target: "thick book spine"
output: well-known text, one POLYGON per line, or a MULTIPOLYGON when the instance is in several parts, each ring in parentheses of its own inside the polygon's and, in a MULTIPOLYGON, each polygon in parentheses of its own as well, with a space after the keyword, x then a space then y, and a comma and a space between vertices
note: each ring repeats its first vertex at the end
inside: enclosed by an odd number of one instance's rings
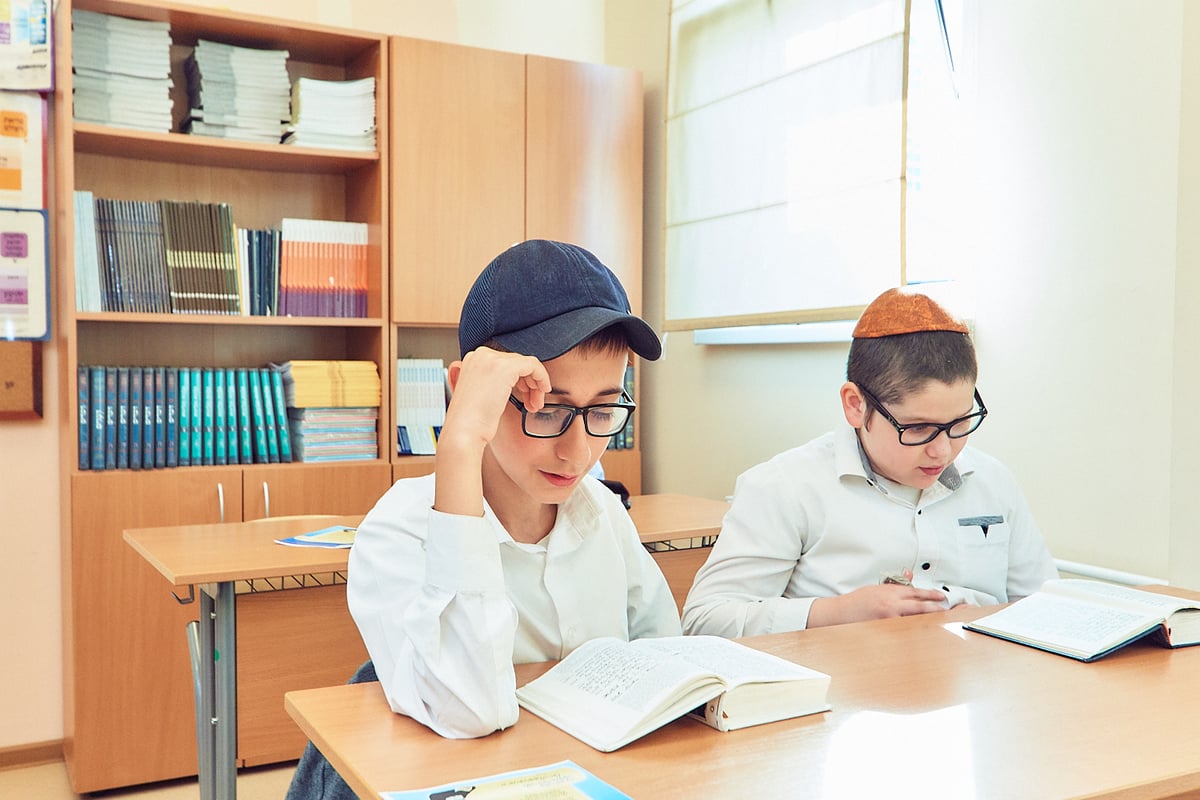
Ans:
POLYGON ((90 408, 91 398, 89 384, 90 368, 81 364, 77 368, 77 417, 78 431, 77 436, 78 458, 77 464, 79 470, 87 470, 91 468, 91 460, 90 447, 92 433, 90 423, 90 408))
POLYGON ((281 462, 288 463, 293 460, 285 396, 281 372, 269 369, 275 406, 275 412, 279 438, 279 453, 281 462))
POLYGON ((142 392, 143 406, 143 447, 142 461, 144 469, 151 469, 162 466, 156 462, 155 452, 156 434, 155 403, 155 378, 156 368, 146 366, 143 370, 143 388, 142 392))
POLYGON ((191 434, 191 385, 187 368, 176 369, 178 385, 177 389, 178 399, 176 416, 178 432, 178 466, 183 467, 192 465, 191 434))
POLYGON ((116 404, 117 430, 116 453, 116 468, 121 469, 129 469, 129 444, 130 434, 129 405, 130 375, 128 367, 117 367, 117 395, 116 404))
POLYGON ((242 368, 237 370, 236 376, 237 382, 239 455, 240 463, 247 464, 253 463, 254 441, 252 427, 252 415, 249 384, 249 370, 242 368))
MULTIPOLYGON (((203 429, 202 425, 203 409, 203 388, 200 368, 192 368, 187 371, 190 380, 191 402, 190 410, 191 414, 189 422, 191 437, 191 462, 193 466, 203 465, 203 429)), ((183 377, 183 370, 181 370, 181 381, 183 377)))
POLYGON ((221 465, 227 464, 226 400, 225 395, 225 370, 220 368, 213 369, 213 391, 214 403, 213 407, 214 431, 214 464, 221 465))
POLYGON ((139 471, 142 467, 142 421, 143 417, 142 404, 142 367, 130 367, 129 372, 128 405, 129 446, 128 455, 129 469, 139 471))
POLYGON ((259 463, 269 463, 268 441, 265 426, 262 389, 258 369, 249 369, 248 374, 250 395, 252 407, 252 414, 254 434, 254 462, 259 463))
POLYGON ((104 461, 105 469, 115 469, 117 462, 117 391, 118 379, 116 367, 105 367, 105 424, 104 461))
POLYGON ((229 464, 238 464, 240 459, 239 450, 239 425, 236 380, 236 371, 232 369, 225 369, 226 403, 225 419, 227 440, 227 459, 229 464))
POLYGON ((155 463, 158 467, 178 467, 178 369, 158 367, 155 371, 155 463))
POLYGON ((202 391, 201 400, 201 425, 202 465, 213 465, 215 461, 215 442, 216 438, 215 423, 215 374, 212 368, 205 368, 200 371, 202 391))
POLYGON ((93 365, 90 369, 90 378, 92 426, 91 461, 91 468, 95 470, 102 470, 106 468, 105 459, 105 449, 107 422, 105 408, 106 367, 93 365))
POLYGON ((266 432, 268 457, 269 463, 278 463, 280 459, 278 429, 275 416, 275 405, 273 387, 269 368, 263 368, 258 371, 263 398, 263 424, 266 432))

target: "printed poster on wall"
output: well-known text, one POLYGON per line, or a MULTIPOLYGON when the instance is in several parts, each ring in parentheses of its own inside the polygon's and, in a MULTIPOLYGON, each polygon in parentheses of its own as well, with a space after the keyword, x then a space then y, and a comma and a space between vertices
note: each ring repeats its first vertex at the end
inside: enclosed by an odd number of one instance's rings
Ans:
MULTIPOLYGON (((13 92, 0 90, 0 207, 36 209, 45 208, 44 185, 46 150, 46 118, 47 100, 40 94, 29 92, 13 92)), ((0 0, 1 7, 5 0, 0 0)))
POLYGON ((53 70, 51 36, 51 0, 0 0, 0 88, 17 90, 48 91, 53 90, 53 70))
POLYGON ((49 306, 48 215, 44 209, 22 209, 0 208, 0 340, 49 340, 49 306))

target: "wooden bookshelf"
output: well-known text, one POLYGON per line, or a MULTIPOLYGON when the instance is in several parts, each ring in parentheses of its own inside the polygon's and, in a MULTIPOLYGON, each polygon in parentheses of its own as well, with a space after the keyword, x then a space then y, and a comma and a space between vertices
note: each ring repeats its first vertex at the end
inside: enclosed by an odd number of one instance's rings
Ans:
MULTIPOLYGON (((253 464, 132 471, 77 469, 76 366, 93 364, 238 368, 302 358, 372 360, 386 379, 390 355, 387 82, 390 77, 386 36, 268 19, 236 12, 137 0, 62 0, 55 23, 57 71, 52 148, 60 381, 64 578, 64 745, 73 788, 80 793, 195 774, 197 765, 191 682, 183 622, 196 614, 195 606, 178 606, 156 576, 147 573, 121 539, 124 528, 263 517, 303 513, 364 514, 391 483, 387 428, 379 427, 377 459, 339 464, 253 464), (284 216, 365 222, 369 232, 368 316, 354 319, 80 312, 75 309, 73 191, 90 189, 98 198, 228 202, 238 227, 276 228, 284 216), (289 52, 289 76, 343 80, 375 78, 378 148, 368 153, 236 141, 171 132, 151 133, 72 121, 71 15, 72 7, 139 19, 170 21, 175 126, 187 110, 183 60, 199 38, 289 52)), ((304 737, 287 729, 277 698, 254 683, 240 691, 239 701, 254 710, 278 705, 279 715, 246 714, 239 759, 248 764, 299 756, 304 737)), ((315 603, 304 618, 297 602, 277 603, 248 596, 245 625, 264 633, 289 623, 354 631, 343 603, 315 603)), ((288 671, 282 655, 254 649, 238 656, 248 675, 288 671)), ((325 653, 309 652, 316 669, 328 669, 331 682, 354 668, 325 653)))

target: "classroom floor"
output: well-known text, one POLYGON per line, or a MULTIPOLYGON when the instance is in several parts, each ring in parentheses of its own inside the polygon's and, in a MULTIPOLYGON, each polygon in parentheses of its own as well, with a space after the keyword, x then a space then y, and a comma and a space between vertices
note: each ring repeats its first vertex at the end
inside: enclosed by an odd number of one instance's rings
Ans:
MULTIPOLYGON (((195 779, 184 779, 78 796, 71 790, 64 763, 56 762, 41 765, 0 770, 0 798, 15 800, 77 800, 81 798, 102 798, 114 800, 199 800, 199 788, 195 779)), ((238 772, 237 791, 239 800, 283 800, 295 769, 295 762, 280 765, 243 769, 238 772)))

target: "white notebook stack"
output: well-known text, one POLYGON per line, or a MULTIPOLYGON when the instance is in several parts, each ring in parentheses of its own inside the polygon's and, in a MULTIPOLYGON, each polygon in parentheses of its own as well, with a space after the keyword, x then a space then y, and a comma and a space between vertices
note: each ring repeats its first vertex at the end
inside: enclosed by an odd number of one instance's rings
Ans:
POLYGON ((300 146, 371 151, 376 150, 375 78, 371 77, 353 81, 327 81, 301 77, 292 86, 291 121, 287 128, 285 143, 300 146))
POLYGON ((72 8, 71 17, 73 32, 72 60, 73 74, 73 112, 75 121, 165 133, 172 130, 172 113, 170 59, 171 38, 169 23, 127 18, 72 8))

